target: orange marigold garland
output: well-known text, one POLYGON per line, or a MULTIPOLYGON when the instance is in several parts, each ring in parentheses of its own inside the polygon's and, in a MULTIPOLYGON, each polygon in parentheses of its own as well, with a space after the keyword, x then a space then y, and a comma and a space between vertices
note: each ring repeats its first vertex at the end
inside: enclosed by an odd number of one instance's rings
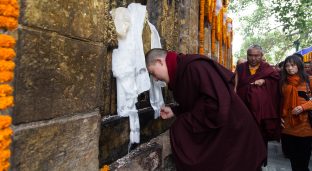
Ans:
POLYGON ((9 30, 13 30, 13 29, 17 28, 18 24, 18 23, 17 19, 12 17, 0 16, 0 28, 5 28, 9 30))
POLYGON ((13 133, 10 127, 12 120, 10 116, 6 115, 0 115, 0 170, 2 171, 6 171, 8 170, 10 165, 9 160, 11 154, 10 153, 9 147, 11 143, 11 137, 13 133))
MULTIPOLYGON (((9 160, 11 155, 10 149, 11 139, 13 132, 10 127, 12 119, 8 112, 10 111, 9 108, 11 108, 14 104, 13 89, 10 85, 10 81, 12 81, 14 76, 14 70, 15 64, 13 60, 16 54, 14 48, 16 42, 14 38, 8 35, 0 34, 0 171, 8 171, 10 166, 9 160)), ((18 27, 18 23, 19 9, 17 0, 0 0, 0 33, 6 32, 8 30, 13 30, 18 27)))
POLYGON ((109 171, 110 169, 108 165, 104 165, 101 169, 100 171, 109 171))
POLYGON ((0 34, 0 47, 11 48, 13 48, 14 47, 16 42, 14 38, 11 36, 3 34, 0 34))
MULTIPOLYGON (((10 85, 6 84, 1 84, 0 87, 0 97, 8 96, 12 94, 13 93, 13 89, 10 85)), ((0 125, 1 127, 1 123, 0 125)))
POLYGON ((12 60, 16 55, 15 51, 11 48, 1 48, 0 46, 0 60, 12 60))
POLYGON ((13 71, 15 67, 15 63, 12 61, 0 60, 0 72, 3 71, 13 71))
POLYGON ((17 18, 19 14, 18 11, 18 9, 17 9, 11 5, 0 4, 0 15, 6 16, 9 17, 13 17, 17 18))
POLYGON ((0 73, 0 83, 3 83, 8 82, 13 80, 14 74, 13 72, 9 71, 3 71, 1 72, 0 73))
POLYGON ((204 14, 205 6, 205 0, 201 0, 200 3, 200 11, 199 26, 200 27, 199 30, 199 52, 200 54, 204 54, 204 35, 205 37, 204 28, 204 18, 205 12, 204 14))
POLYGON ((14 8, 19 9, 18 3, 17 0, 0 0, 0 4, 9 5, 13 6, 14 8))

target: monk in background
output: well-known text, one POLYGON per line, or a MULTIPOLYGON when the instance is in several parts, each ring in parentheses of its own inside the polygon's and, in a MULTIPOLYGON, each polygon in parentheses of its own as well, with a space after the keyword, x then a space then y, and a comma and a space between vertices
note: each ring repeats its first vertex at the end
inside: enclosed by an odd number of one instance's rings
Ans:
POLYGON ((147 53, 146 58, 147 69, 154 79, 166 82, 169 88, 173 93, 174 98, 178 104, 177 108, 172 110, 169 106, 162 106, 160 116, 164 119, 175 117, 176 118, 170 129, 170 138, 171 146, 177 171, 256 171, 261 170, 261 166, 266 156, 265 144, 263 143, 260 131, 253 117, 247 108, 234 91, 233 77, 233 73, 214 61, 203 55, 192 54, 181 54, 171 51, 167 51, 163 49, 153 49, 147 53))
POLYGON ((235 88, 237 93, 246 105, 254 117, 257 122, 262 133, 263 139, 266 144, 271 140, 279 140, 280 136, 280 125, 279 104, 280 100, 279 81, 280 76, 278 72, 271 66, 263 60, 263 51, 260 45, 253 45, 248 48, 247 53, 247 61, 237 66, 236 70, 235 83, 235 88))

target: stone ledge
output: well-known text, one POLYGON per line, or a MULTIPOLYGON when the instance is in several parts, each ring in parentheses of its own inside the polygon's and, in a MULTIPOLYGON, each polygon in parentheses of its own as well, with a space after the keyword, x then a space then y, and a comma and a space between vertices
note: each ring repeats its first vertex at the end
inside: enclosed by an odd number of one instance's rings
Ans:
POLYGON ((175 169, 172 159, 170 144, 169 139, 169 131, 166 131, 166 132, 153 139, 149 142, 141 145, 122 158, 119 159, 110 165, 110 169, 112 170, 125 171, 130 171, 134 170, 139 171, 149 170, 150 171, 163 170, 174 171, 175 169))
MULTIPOLYGON (((100 165, 109 164, 126 155, 128 151, 129 135, 129 122, 128 117, 121 117, 114 115, 116 116, 109 116, 103 119, 101 123, 100 148, 100 165)), ((159 135, 167 130, 170 126, 173 121, 173 119, 170 120, 154 119, 154 113, 151 108, 147 110, 139 111, 139 115, 141 132, 140 139, 141 137, 141 143, 144 143, 159 135)))

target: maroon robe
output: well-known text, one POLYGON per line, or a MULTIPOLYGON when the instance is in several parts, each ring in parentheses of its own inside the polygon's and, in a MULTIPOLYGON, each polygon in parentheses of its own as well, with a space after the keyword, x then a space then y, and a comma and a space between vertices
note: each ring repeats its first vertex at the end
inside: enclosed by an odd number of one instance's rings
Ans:
POLYGON ((174 97, 179 106, 175 112, 176 118, 170 129, 170 137, 173 154, 177 170, 194 171, 255 171, 260 168, 262 163, 266 156, 266 151, 265 146, 262 140, 261 134, 255 121, 245 105, 235 93, 231 84, 233 76, 231 72, 220 65, 204 56, 196 55, 187 55, 179 54, 177 58, 175 53, 169 52, 166 59, 170 78, 169 87, 173 92, 174 97))
POLYGON ((272 140, 278 140, 280 137, 280 115, 279 109, 280 99, 279 80, 280 74, 272 67, 267 63, 261 62, 259 67, 254 75, 250 74, 249 66, 248 61, 237 66, 238 83, 237 88, 237 93, 249 109, 253 115, 260 126, 263 136, 265 141, 272 140), (265 79, 265 84, 261 86, 252 85, 252 83, 259 79, 265 79))

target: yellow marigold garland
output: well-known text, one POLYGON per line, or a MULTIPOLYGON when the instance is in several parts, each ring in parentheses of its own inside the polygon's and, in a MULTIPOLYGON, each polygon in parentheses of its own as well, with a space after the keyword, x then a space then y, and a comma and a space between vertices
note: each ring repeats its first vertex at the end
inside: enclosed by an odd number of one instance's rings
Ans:
POLYGON ((1 48, 0 46, 0 60, 12 60, 16 55, 15 51, 11 48, 1 48))
POLYGON ((0 72, 3 71, 13 71, 15 66, 15 63, 12 61, 0 60, 0 72))
POLYGON ((11 36, 3 34, 0 34, 0 47, 11 48, 13 48, 14 47, 16 43, 15 39, 11 36))

